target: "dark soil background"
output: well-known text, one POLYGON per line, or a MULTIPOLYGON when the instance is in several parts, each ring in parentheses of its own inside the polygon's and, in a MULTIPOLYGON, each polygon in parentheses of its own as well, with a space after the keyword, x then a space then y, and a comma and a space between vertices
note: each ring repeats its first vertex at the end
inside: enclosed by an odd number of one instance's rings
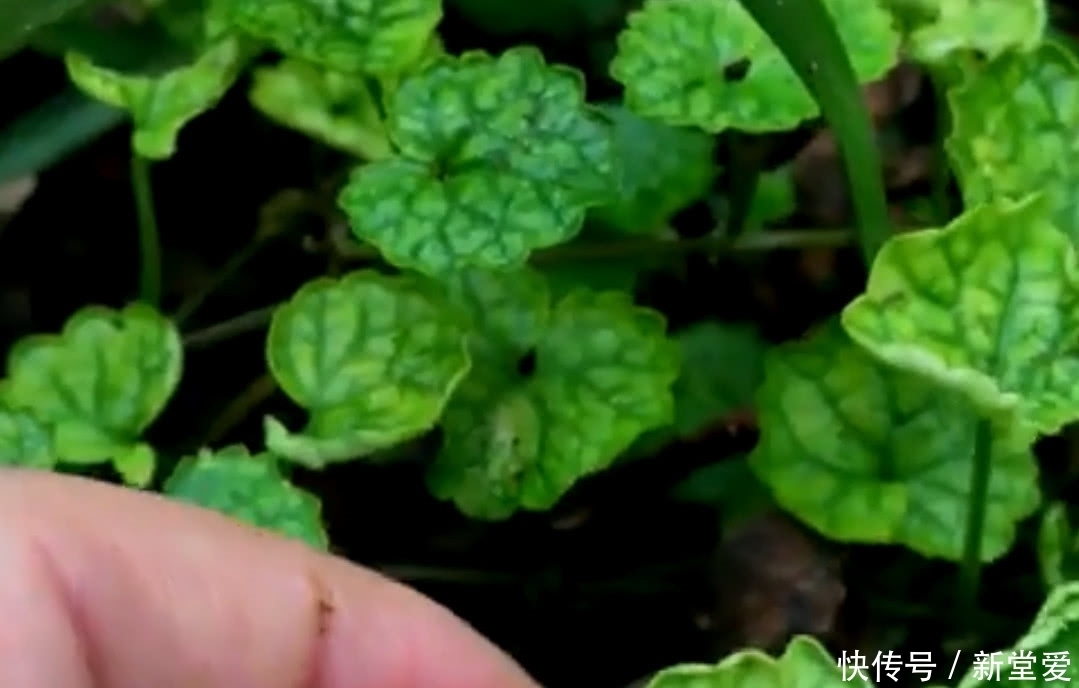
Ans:
MULTIPOLYGON (((387 465, 350 464, 295 479, 320 496, 335 551, 399 578, 453 609, 513 655, 546 686, 621 688, 672 662, 714 661, 737 646, 781 647, 791 633, 813 632, 837 651, 932 650, 945 667, 956 649, 991 650, 1009 643, 1026 628, 1043 595, 1034 559, 1030 522, 1013 554, 988 570, 982 599, 987 615, 974 638, 951 613, 955 566, 921 559, 898 547, 842 547, 820 541, 774 510, 731 524, 716 507, 676 501, 669 489, 703 464, 740 457, 756 441, 752 408, 737 417, 717 418, 713 431, 585 480, 550 514, 524 514, 498 524, 474 523, 426 494, 420 461, 438 444, 433 436, 405 449, 403 461, 387 465)), ((129 130, 121 125, 37 176, 35 189, 22 203, 0 211, 0 348, 26 333, 58 330, 69 315, 88 302, 120 307, 135 296, 137 276, 136 224, 128 176, 129 130)), ((176 309, 252 242, 264 205, 285 189, 331 192, 348 164, 341 156, 267 121, 249 106, 241 83, 221 105, 184 129, 176 157, 154 168, 155 199, 165 253, 166 309, 176 309)), ((297 421, 297 409, 266 385, 263 352, 267 307, 287 298, 308 279, 348 267, 324 249, 342 223, 333 213, 311 212, 292 218, 290 228, 212 295, 189 324, 183 385, 150 437, 171 458, 207 444, 262 444, 261 418, 268 412, 297 421)), ((662 309, 675 329, 705 318, 756 322, 775 342, 798 336, 859 293, 864 275, 857 249, 779 251, 764 258, 733 257, 716 262, 692 253, 641 282, 640 301, 662 309)), ((518 43, 540 44, 550 59, 583 68, 594 100, 619 96, 603 71, 627 8, 615 0, 550 4, 591 8, 547 26, 509 9, 497 18, 482 0, 461 0, 449 6, 441 33, 450 51, 479 47, 497 51, 518 43)), ((906 66, 865 93, 879 127, 897 224, 917 224, 906 208, 930 193, 936 104, 926 79, 906 66)), ((850 224, 843 173, 828 133, 812 122, 799 132, 752 141, 768 166, 794 161, 800 206, 789 227, 842 227, 850 224)), ((26 50, 0 64, 0 124, 9 123, 66 87, 64 67, 53 58, 26 50)), ((1069 433, 1042 446, 1048 494, 1068 497, 1074 444, 1069 433)), ((684 211, 674 224, 687 236, 700 236, 720 222, 704 203, 684 211)), ((726 195, 732 179, 723 177, 713 193, 726 195)), ((1068 29, 1073 18, 1061 10, 1056 25, 1068 29)), ((719 155, 729 156, 732 142, 723 139, 719 155)))

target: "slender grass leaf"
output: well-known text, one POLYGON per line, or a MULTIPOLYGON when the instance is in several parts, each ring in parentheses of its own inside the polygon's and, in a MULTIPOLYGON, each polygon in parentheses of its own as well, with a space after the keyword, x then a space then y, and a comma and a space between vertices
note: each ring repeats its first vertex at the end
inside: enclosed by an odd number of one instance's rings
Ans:
POLYGON ((847 172, 858 225, 859 240, 868 265, 888 237, 890 222, 881 172, 881 163, 871 120, 852 66, 830 15, 821 0, 741 0, 744 7, 778 47, 818 103, 821 111, 836 136, 847 172))
POLYGON ((25 114, 0 132, 0 183, 49 168, 110 130, 123 123, 127 116, 126 112, 93 99, 72 86, 25 114))

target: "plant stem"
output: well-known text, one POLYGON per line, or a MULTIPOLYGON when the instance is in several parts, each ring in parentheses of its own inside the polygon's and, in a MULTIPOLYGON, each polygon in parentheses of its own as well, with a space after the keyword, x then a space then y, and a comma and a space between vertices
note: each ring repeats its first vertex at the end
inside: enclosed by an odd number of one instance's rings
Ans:
POLYGON ((965 531, 965 541, 958 581, 959 618, 972 619, 977 610, 977 602, 981 568, 981 551, 991 469, 993 430, 991 420, 981 419, 975 429, 973 462, 970 484, 971 493, 965 531))
POLYGON ((161 275, 161 254, 160 241, 155 213, 151 180, 151 161, 135 153, 131 159, 131 180, 136 208, 139 234, 140 264, 139 296, 140 300, 156 308, 160 306, 162 284, 161 275))
POLYGON ((276 304, 247 312, 223 322, 184 335, 183 342, 185 348, 197 348, 210 345, 229 338, 265 327, 280 304, 276 304))
POLYGON ((203 442, 204 446, 218 444, 232 430, 247 418, 251 411, 272 396, 277 391, 277 383, 271 374, 267 373, 262 375, 251 383, 220 412, 207 432, 203 442))
POLYGON ((225 265, 198 291, 183 302, 174 315, 173 320, 179 327, 194 314, 211 294, 225 284, 251 260, 263 245, 264 241, 254 240, 244 246, 244 248, 229 258, 225 265))
MULTIPOLYGON (((835 230, 773 230, 756 232, 733 239, 719 235, 690 240, 643 238, 631 238, 624 241, 602 241, 559 246, 535 252, 532 263, 541 264, 662 254, 675 255, 698 252, 763 252, 771 250, 850 245, 855 237, 849 230, 835 230)), ((275 304, 245 313, 224 322, 184 335, 183 341, 186 348, 198 348, 264 327, 279 304, 275 304)), ((352 262, 379 260, 379 254, 373 246, 339 242, 331 249, 344 260, 352 262)))

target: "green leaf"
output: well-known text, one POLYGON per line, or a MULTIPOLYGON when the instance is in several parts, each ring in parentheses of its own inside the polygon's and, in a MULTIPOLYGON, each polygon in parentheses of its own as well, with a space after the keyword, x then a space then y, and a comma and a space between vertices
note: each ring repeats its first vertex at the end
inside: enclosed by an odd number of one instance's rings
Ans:
POLYGON ((1075 538, 1068 521, 1066 505, 1058 502, 1049 506, 1044 513, 1040 524, 1037 541, 1037 548, 1039 567, 1044 582, 1050 589, 1065 581, 1065 563, 1069 556, 1074 554, 1075 538))
POLYGON ((1053 208, 1054 222, 1075 242, 1079 242, 1079 195, 1073 192, 1079 185, 1079 158, 1071 154, 1079 127, 1079 63, 1069 49, 1056 42, 1046 42, 1030 54, 1008 53, 971 74, 967 80, 947 93, 954 123, 945 145, 955 170, 966 206, 972 207, 995 198, 1020 198, 1040 190, 1048 195, 1053 208))
POLYGON ((251 457, 244 446, 232 446, 216 451, 201 449, 197 455, 183 458, 164 484, 163 493, 177 500, 215 510, 245 523, 302 541, 320 550, 328 549, 328 537, 322 525, 320 503, 317 497, 292 485, 278 470, 271 454, 264 453, 251 457))
MULTIPOLYGON (((791 129, 820 112, 813 97, 785 56, 739 0, 646 0, 643 8, 629 16, 627 29, 618 37, 618 52, 610 67, 611 75, 626 87, 626 104, 636 112, 674 125, 697 126, 715 134, 729 128, 752 132, 767 132, 791 129), (745 74, 737 74, 742 66, 749 66, 745 74)), ((848 52, 857 78, 864 82, 882 77, 897 62, 899 42, 890 14, 875 0, 825 0, 825 5, 848 52)), ((782 8, 805 42, 812 38, 806 25, 796 20, 805 8, 795 7, 782 8)), ((824 60, 818 47, 817 60, 824 60)))
POLYGON ((537 49, 513 48, 496 59, 478 52, 440 60, 435 65, 404 81, 392 100, 388 126, 399 155, 358 168, 339 198, 357 237, 376 245, 390 263, 436 276, 469 267, 510 268, 523 265, 532 250, 566 241, 581 229, 587 209, 610 200, 617 181, 610 125, 598 112, 584 105, 582 75, 566 68, 547 66, 537 49))
POLYGON ((579 478, 607 467, 641 432, 670 421, 673 404, 670 387, 678 372, 678 350, 664 335, 665 322, 657 312, 635 307, 625 293, 574 291, 552 306, 542 277, 528 269, 517 273, 467 272, 451 283, 455 300, 471 311, 477 327, 470 341, 474 369, 457 390, 443 417, 444 446, 428 473, 428 484, 435 497, 453 500, 462 512, 474 518, 495 520, 508 517, 518 509, 539 510, 549 509, 579 478), (526 363, 534 355, 534 371, 526 363))
POLYGON ((0 397, 11 407, 27 411, 50 426, 57 461, 93 465, 111 460, 128 482, 143 486, 149 479, 146 462, 149 455, 152 473, 152 451, 137 440, 163 409, 179 382, 182 370, 182 350, 180 336, 172 322, 147 305, 133 304, 120 312, 93 306, 82 309, 70 318, 59 335, 34 335, 20 340, 10 351, 6 378, 0 385, 0 397))
POLYGON ((715 665, 695 664, 678 665, 661 671, 647 684, 646 688, 734 688, 738 687, 781 688, 842 688, 847 685, 856 688, 870 688, 874 684, 860 676, 852 676, 855 672, 851 667, 844 671, 817 640, 810 636, 800 635, 792 638, 781 656, 774 658, 757 649, 746 649, 731 654, 715 665))
POLYGON ((1079 652, 1079 583, 1067 583, 1052 589, 1027 632, 1012 648, 999 652, 995 658, 1001 667, 999 674, 986 677, 989 661, 982 662, 983 673, 979 674, 977 664, 971 668, 959 683, 958 688, 975 688, 999 685, 1003 680, 1008 683, 1021 682, 1025 685, 1047 685, 1050 681, 1057 685, 1074 685, 1068 682, 1079 680, 1079 664, 1073 660, 1079 652), (1015 673, 1021 668, 1015 660, 1024 658, 1031 661, 1024 665, 1030 670, 1024 675, 1015 673))
POLYGON ((111 106, 128 110, 134 121, 132 148, 141 156, 152 159, 164 159, 172 156, 176 149, 176 139, 182 127, 191 120, 214 106, 224 95, 256 52, 254 47, 236 36, 225 35, 209 43, 192 64, 170 70, 160 75, 127 74, 95 65, 87 56, 76 52, 68 53, 65 60, 69 76, 78 87, 89 95, 111 106))
POLYGON ((681 373, 672 388, 675 404, 673 424, 642 436, 635 446, 635 453, 651 453, 676 439, 690 439, 724 416, 753 406, 755 395, 763 379, 763 364, 766 345, 754 327, 706 321, 682 330, 676 337, 681 349, 681 373))
POLYGON ((285 60, 272 67, 264 67, 255 71, 250 98, 255 107, 275 121, 365 160, 384 159, 392 154, 392 149, 379 112, 379 105, 364 80, 353 75, 327 70, 299 60, 285 60))
POLYGON ((747 232, 764 228, 768 224, 787 218, 794 214, 797 208, 796 192, 790 165, 764 172, 760 175, 750 207, 745 228, 747 232))
POLYGON ((253 36, 270 44, 287 55, 316 63, 337 71, 391 75, 406 68, 421 57, 435 28, 442 17, 441 0, 340 0, 219 0, 217 8, 221 17, 253 36))
POLYGON ((937 63, 949 60, 956 52, 974 50, 991 60, 1010 50, 1028 51, 1035 49, 1042 40, 1047 23, 1046 0, 916 0, 914 8, 904 7, 913 3, 909 0, 889 0, 893 4, 900 5, 907 16, 921 15, 921 21, 916 21, 907 39, 908 49, 912 58, 925 63, 937 63))
POLYGON ((5 58, 20 48, 30 37, 37 30, 61 19, 78 9, 88 4, 92 0, 4 0, 0 5, 0 59, 5 58))
POLYGON ((615 147, 623 177, 620 196, 616 201, 595 209, 591 215, 611 228, 633 233, 654 231, 676 213, 705 195, 710 188, 718 172, 714 159, 716 139, 697 130, 679 128, 642 118, 620 105, 605 105, 601 109, 613 121, 615 147))
POLYGON ((30 414, 23 411, 15 410, 0 405, 0 466, 14 466, 47 469, 53 468, 56 464, 56 459, 49 428, 30 414))
POLYGON ((176 64, 178 59, 189 61, 193 54, 191 45, 176 38, 156 16, 142 8, 121 15, 102 3, 92 3, 87 7, 34 33, 30 44, 34 50, 59 58, 72 51, 86 55, 95 65, 122 72, 142 71, 176 64))
POLYGON ((717 508, 722 515, 725 528, 735 522, 760 513, 775 506, 769 490, 753 472, 745 456, 721 460, 698 469, 672 488, 671 496, 676 500, 704 505, 717 508))
MULTIPOLYGON (((766 359, 765 380, 758 396, 761 439, 749 457, 751 467, 769 487, 780 505, 829 538, 843 542, 902 544, 925 556, 959 560, 963 552, 964 528, 971 492, 975 433, 981 417, 963 395, 939 388, 922 377, 883 365, 849 339, 834 320, 809 339, 780 346, 766 359)), ((982 562, 992 561, 1006 552, 1015 538, 1015 524, 1038 507, 1037 466, 1024 436, 1000 428, 992 439, 992 462, 981 551, 982 562)))
POLYGON ((266 447, 277 455, 313 468, 365 456, 421 434, 434 426, 451 394, 471 366, 466 348, 467 321, 431 284, 408 276, 387 277, 371 271, 357 271, 337 280, 325 278, 308 282, 274 314, 268 335, 266 354, 270 370, 284 392, 311 415, 304 432, 293 434, 271 416, 266 419, 266 447))
POLYGON ((1079 337, 1079 269, 1073 244, 1049 221, 1049 205, 1043 195, 1017 202, 995 201, 964 213, 945 228, 920 231, 894 237, 885 245, 872 268, 865 292, 844 309, 843 325, 855 340, 885 362, 927 376, 936 383, 965 393, 983 413, 999 417, 1013 415, 1032 431, 1051 435, 1079 415, 1079 355, 1075 343, 1079 337))

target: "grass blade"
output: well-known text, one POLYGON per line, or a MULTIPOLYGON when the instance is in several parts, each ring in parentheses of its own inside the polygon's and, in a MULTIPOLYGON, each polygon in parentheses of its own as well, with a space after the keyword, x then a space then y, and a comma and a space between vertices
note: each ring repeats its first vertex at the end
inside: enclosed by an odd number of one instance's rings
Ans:
POLYGON ((744 7, 778 47, 817 101, 837 140, 847 173, 858 227, 858 237, 868 266, 890 234, 890 222, 874 129, 852 66, 830 15, 821 0, 741 0, 744 7))

